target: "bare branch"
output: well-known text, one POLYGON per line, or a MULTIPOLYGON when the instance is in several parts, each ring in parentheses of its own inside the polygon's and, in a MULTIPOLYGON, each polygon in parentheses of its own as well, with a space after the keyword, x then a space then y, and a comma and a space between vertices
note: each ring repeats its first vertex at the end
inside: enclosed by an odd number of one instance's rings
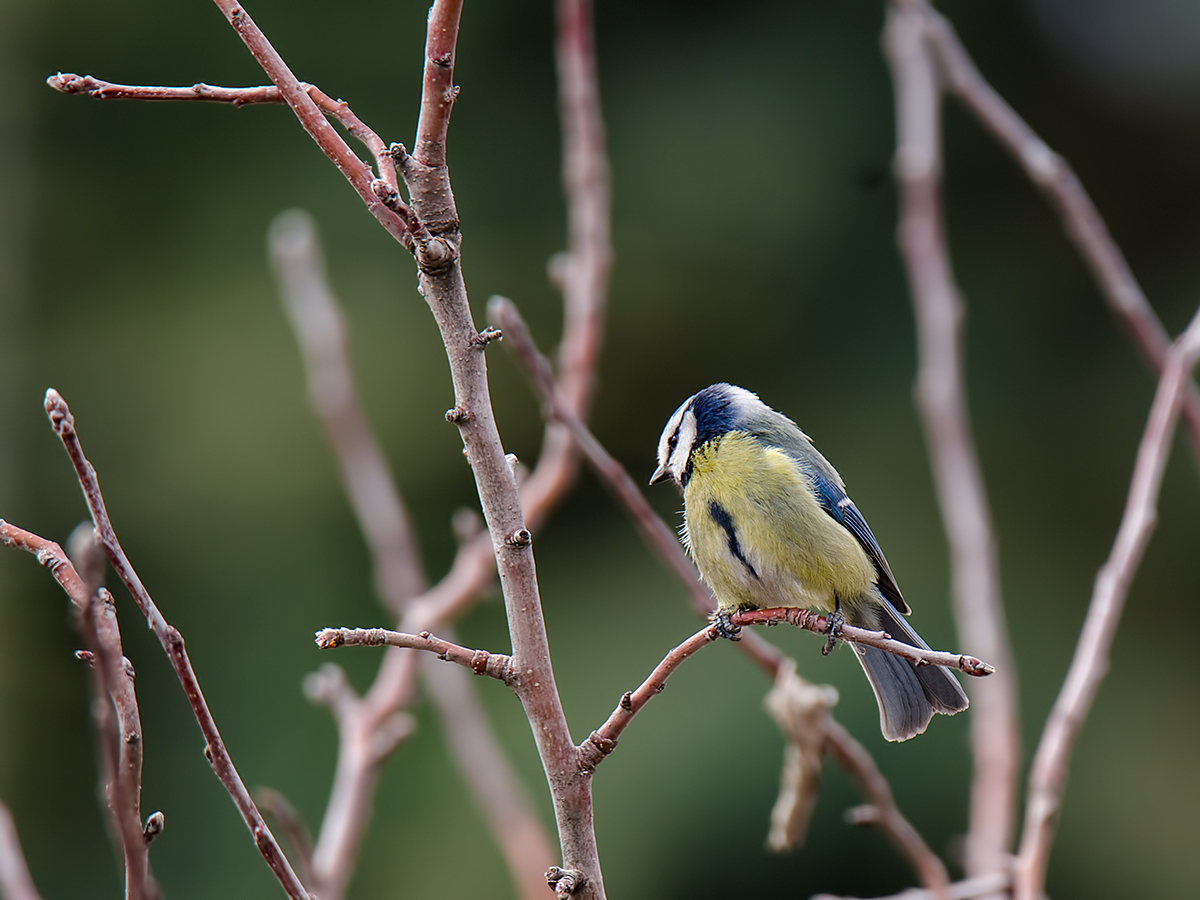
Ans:
POLYGON ((75 469, 96 529, 96 535, 108 558, 166 652, 180 682, 206 741, 206 755, 215 773, 226 788, 250 830, 261 853, 292 900, 307 900, 308 896, 250 797, 226 749, 202 693, 178 630, 169 625, 158 610, 120 546, 107 514, 95 471, 84 455, 67 403, 51 388, 46 395, 45 408, 56 433, 61 439, 75 469))
MULTIPOLYGON (((307 215, 295 210, 277 217, 270 234, 272 257, 286 306, 302 350, 313 404, 337 458, 345 487, 372 554, 377 592, 395 616, 420 623, 431 609, 455 614, 460 607, 420 605, 407 617, 404 609, 426 586, 413 530, 386 461, 362 408, 349 362, 343 316, 326 276, 315 226, 307 215)), ((379 767, 411 726, 411 719, 398 711, 412 696, 413 665, 383 664, 368 695, 360 701, 343 677, 323 673, 310 680, 310 697, 314 688, 336 713, 340 745, 338 770, 314 855, 313 876, 306 879, 324 900, 343 896, 366 824, 379 767)), ((531 900, 546 893, 541 873, 552 858, 548 837, 524 798, 519 781, 494 738, 471 686, 454 667, 431 666, 423 672, 462 774, 476 797, 520 891, 531 900), (470 739, 453 739, 464 732, 470 739)), ((482 579, 487 580, 494 565, 489 541, 479 558, 482 579)), ((452 568, 451 583, 469 569, 452 568)), ((459 594, 464 603, 477 593, 459 594)), ((468 539, 480 531, 475 524, 468 539)))
POLYGON ((257 787, 253 792, 254 799, 260 810, 275 820, 277 825, 289 841, 294 856, 297 860, 304 881, 312 885, 314 881, 311 865, 313 845, 311 835, 301 815, 280 791, 266 787, 257 787))
POLYGON ((102 585, 105 558, 90 522, 76 527, 69 540, 72 559, 87 588, 89 602, 80 612, 81 631, 89 650, 76 654, 90 662, 95 672, 93 712, 103 765, 103 785, 111 823, 121 845, 126 876, 126 900, 155 900, 162 894, 149 869, 149 845, 141 818, 142 732, 134 684, 134 668, 123 653, 113 597, 102 585))
POLYGON ((950 266, 940 209, 940 83, 925 40, 921 0, 891 0, 883 41, 895 83, 897 136, 895 173, 901 192, 900 248, 908 275, 918 334, 919 367, 916 394, 951 557, 952 594, 960 641, 993 662, 1000 672, 985 685, 973 685, 971 728, 974 766, 965 867, 970 876, 1000 871, 1005 866, 1014 827, 1019 751, 1016 678, 1001 596, 996 547, 981 470, 971 434, 964 387, 961 331, 964 309, 950 266))
POLYGON ((241 4, 230 0, 214 0, 232 26, 296 115, 304 129, 353 186, 371 213, 395 239, 411 249, 415 240, 418 245, 429 238, 421 224, 404 204, 384 204, 376 194, 371 170, 354 153, 328 122, 325 115, 300 81, 294 75, 241 4))
MULTIPOLYGON (((981 75, 950 23, 931 8, 925 0, 917 0, 913 7, 924 17, 925 37, 936 57, 948 92, 955 95, 1021 166, 1033 184, 1046 196, 1061 218, 1065 230, 1094 277, 1102 293, 1133 342, 1161 375, 1164 370, 1170 340, 1096 207, 1067 161, 1051 149, 981 75)), ((1200 391, 1189 380, 1182 409, 1194 455, 1200 465, 1200 391)))
MULTIPOLYGON (((877 648, 909 660, 918 665, 934 665, 955 669, 971 676, 982 677, 991 675, 996 671, 993 666, 973 656, 916 647, 893 639, 886 633, 843 624, 836 634, 840 639, 877 648)), ((826 616, 798 607, 780 607, 736 612, 729 617, 730 624, 736 627, 747 625, 772 625, 786 622, 804 630, 824 636, 829 634, 829 622, 826 616)))
MULTIPOLYGON (((50 570, 73 602, 80 616, 81 630, 90 650, 78 652, 81 659, 94 665, 96 672, 96 695, 93 706, 102 758, 103 778, 110 819, 123 851, 127 881, 126 890, 128 898, 159 897, 159 890, 148 868, 148 846, 140 816, 141 750, 141 729, 133 683, 133 667, 121 653, 120 636, 110 593, 99 587, 102 569, 81 544, 75 552, 88 576, 86 582, 58 544, 0 520, 0 543, 33 553, 39 562, 50 570)), ((81 529, 81 525, 72 537, 75 544, 81 529)))
POLYGON ((482 650, 472 650, 437 637, 426 631, 416 635, 379 628, 326 628, 316 633, 316 645, 323 650, 345 646, 389 646, 433 652, 440 659, 456 663, 470 669, 479 675, 486 675, 509 684, 514 680, 511 657, 482 650))
POLYGON ((1089 607, 1072 662, 1044 730, 1030 772, 1025 821, 1015 871, 1014 900, 1039 900, 1042 895, 1049 855, 1075 741, 1109 666, 1109 653, 1126 597, 1156 522, 1158 498, 1171 442, 1193 369, 1200 357, 1200 310, 1187 329, 1170 348, 1137 455, 1125 510, 1109 557, 1098 573, 1089 607))
POLYGON ((670 651, 642 684, 634 691, 625 693, 608 719, 600 728, 592 732, 578 749, 580 768, 590 773, 610 753, 616 748, 618 738, 633 718, 651 698, 662 691, 668 678, 682 662, 705 646, 719 638, 714 626, 710 625, 698 632, 670 651))
POLYGON ((425 590, 425 582, 412 526, 383 452, 373 434, 360 401, 346 354, 346 329, 341 311, 328 282, 314 224, 306 213, 296 210, 279 215, 272 224, 269 238, 270 254, 282 297, 304 359, 311 401, 335 456, 346 492, 370 549, 375 571, 375 587, 387 608, 399 617, 408 601, 425 590))
MULTIPOLYGON (((235 107, 266 104, 285 105, 287 100, 276 85, 230 88, 198 83, 191 86, 176 87, 117 84, 72 73, 59 73, 46 79, 48 86, 61 93, 86 95, 94 99, 186 102, 191 101, 225 103, 235 107)), ((397 190, 399 186, 393 157, 389 146, 357 117, 344 101, 332 99, 318 88, 300 81, 300 86, 325 114, 334 118, 353 136, 366 146, 376 161, 378 176, 397 190)))
POLYGON ((21 848, 12 815, 6 805, 0 802, 0 896, 5 900, 41 900, 30 874, 21 848))

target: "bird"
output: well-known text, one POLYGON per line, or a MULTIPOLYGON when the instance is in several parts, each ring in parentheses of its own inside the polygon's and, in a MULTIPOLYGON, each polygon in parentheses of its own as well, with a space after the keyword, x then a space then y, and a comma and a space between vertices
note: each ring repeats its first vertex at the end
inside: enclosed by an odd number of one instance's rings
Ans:
MULTIPOLYGON (((737 639, 728 617, 738 611, 778 607, 815 607, 830 614, 830 647, 841 623, 886 632, 899 642, 926 649, 930 648, 904 618, 912 613, 868 524, 848 495, 841 476, 792 420, 763 403, 753 391, 719 382, 692 395, 672 414, 661 435, 651 485, 673 480, 684 495, 683 543, 718 603, 713 619, 721 636, 737 639)), ((969 707, 968 698, 954 675, 945 666, 922 666, 878 648, 851 643, 878 702, 882 735, 889 741, 904 741, 925 731, 934 713, 952 715, 969 707)))

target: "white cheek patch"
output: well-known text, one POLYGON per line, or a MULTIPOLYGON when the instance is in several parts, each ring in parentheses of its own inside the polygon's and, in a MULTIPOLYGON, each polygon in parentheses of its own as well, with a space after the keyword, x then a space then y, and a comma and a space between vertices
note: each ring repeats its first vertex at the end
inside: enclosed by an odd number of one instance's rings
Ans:
POLYGON ((690 401, 690 399, 674 412, 668 421, 660 437, 657 452, 657 460, 661 468, 665 467, 670 457, 671 439, 676 433, 680 423, 690 401))
POLYGON ((668 468, 675 480, 680 483, 696 438, 697 430, 695 413, 689 408, 685 410, 677 431, 677 441, 668 461, 668 468))

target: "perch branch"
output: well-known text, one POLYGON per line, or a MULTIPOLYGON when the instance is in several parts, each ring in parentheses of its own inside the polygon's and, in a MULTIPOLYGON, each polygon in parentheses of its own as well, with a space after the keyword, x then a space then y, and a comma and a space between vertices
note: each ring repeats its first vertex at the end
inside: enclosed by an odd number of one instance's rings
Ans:
POLYGON ((1039 900, 1043 892, 1048 859, 1067 778, 1070 757, 1079 732, 1109 666, 1109 652, 1132 580, 1142 559, 1157 518, 1157 504, 1169 450, 1192 370, 1200 356, 1200 311, 1183 334, 1171 345, 1137 454, 1126 505, 1109 558, 1098 572, 1087 614, 1068 673, 1044 729, 1030 772, 1025 821, 1015 869, 1013 897, 1017 900, 1039 900))
POLYGON ((62 441, 74 467, 95 526, 97 538, 110 562, 136 603, 170 660, 206 741, 206 755, 214 771, 230 795, 250 830, 261 853, 292 900, 308 900, 308 895, 250 797, 226 749, 205 700, 185 649, 182 635, 163 618, 123 551, 109 520, 95 471, 84 455, 68 405, 54 389, 46 393, 45 409, 55 431, 62 441))
MULTIPOLYGON (((490 319, 505 328, 509 345, 513 347, 542 399, 548 415, 553 415, 567 425, 596 473, 630 514, 652 548, 689 590, 693 606, 700 615, 706 616, 714 610, 715 603, 671 530, 651 508, 630 476, 558 397, 549 378, 550 364, 536 347, 514 304, 505 298, 495 297, 489 303, 490 319)), ((886 788, 886 782, 870 755, 839 725, 827 732, 827 741, 839 762, 848 769, 875 806, 885 811, 876 823, 910 859, 926 887, 937 890, 942 883, 935 878, 937 869, 928 859, 937 860, 896 806, 889 790, 882 792, 874 789, 881 783, 886 788)), ((751 632, 738 645, 773 679, 786 658, 774 647, 751 632)))
POLYGON ((962 325, 965 309, 952 273, 942 222, 940 200, 941 149, 940 118, 941 92, 937 71, 925 42, 920 0, 892 0, 883 39, 895 86, 897 145, 894 168, 901 195, 899 245, 908 277, 917 328, 919 364, 916 395, 951 557, 952 596, 960 640, 997 665, 998 676, 972 688, 971 736, 974 764, 965 865, 968 875, 985 875, 1006 868, 1014 826, 1019 755, 1016 678, 1001 596, 997 552, 982 473, 970 428, 963 374, 962 325))
POLYGON ((13 818, 7 806, 0 802, 0 895, 6 900, 41 900, 30 874, 20 845, 13 818))
MULTIPOLYGON (((1066 232, 1098 284, 1100 291, 1137 347, 1159 373, 1163 372, 1170 340, 1097 208, 1067 161, 1050 148, 984 78, 959 39, 952 25, 924 0, 917 0, 914 8, 923 16, 926 40, 936 55, 946 90, 956 97, 1016 160, 1032 183, 1039 189, 1058 213, 1066 232)), ((1182 408, 1193 453, 1200 465, 1200 393, 1189 379, 1182 408)))

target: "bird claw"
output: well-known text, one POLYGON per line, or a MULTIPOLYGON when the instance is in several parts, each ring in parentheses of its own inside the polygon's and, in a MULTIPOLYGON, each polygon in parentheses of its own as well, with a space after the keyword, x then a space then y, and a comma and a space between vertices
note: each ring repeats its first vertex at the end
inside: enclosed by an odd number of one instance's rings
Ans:
POLYGON ((826 642, 821 651, 823 656, 827 656, 831 653, 840 637, 842 627, 845 622, 845 617, 841 610, 839 603, 832 614, 828 617, 826 631, 828 637, 826 642))
POLYGON ((732 624, 730 620, 732 613, 726 611, 715 613, 709 618, 718 636, 735 642, 741 640, 741 626, 732 624))

